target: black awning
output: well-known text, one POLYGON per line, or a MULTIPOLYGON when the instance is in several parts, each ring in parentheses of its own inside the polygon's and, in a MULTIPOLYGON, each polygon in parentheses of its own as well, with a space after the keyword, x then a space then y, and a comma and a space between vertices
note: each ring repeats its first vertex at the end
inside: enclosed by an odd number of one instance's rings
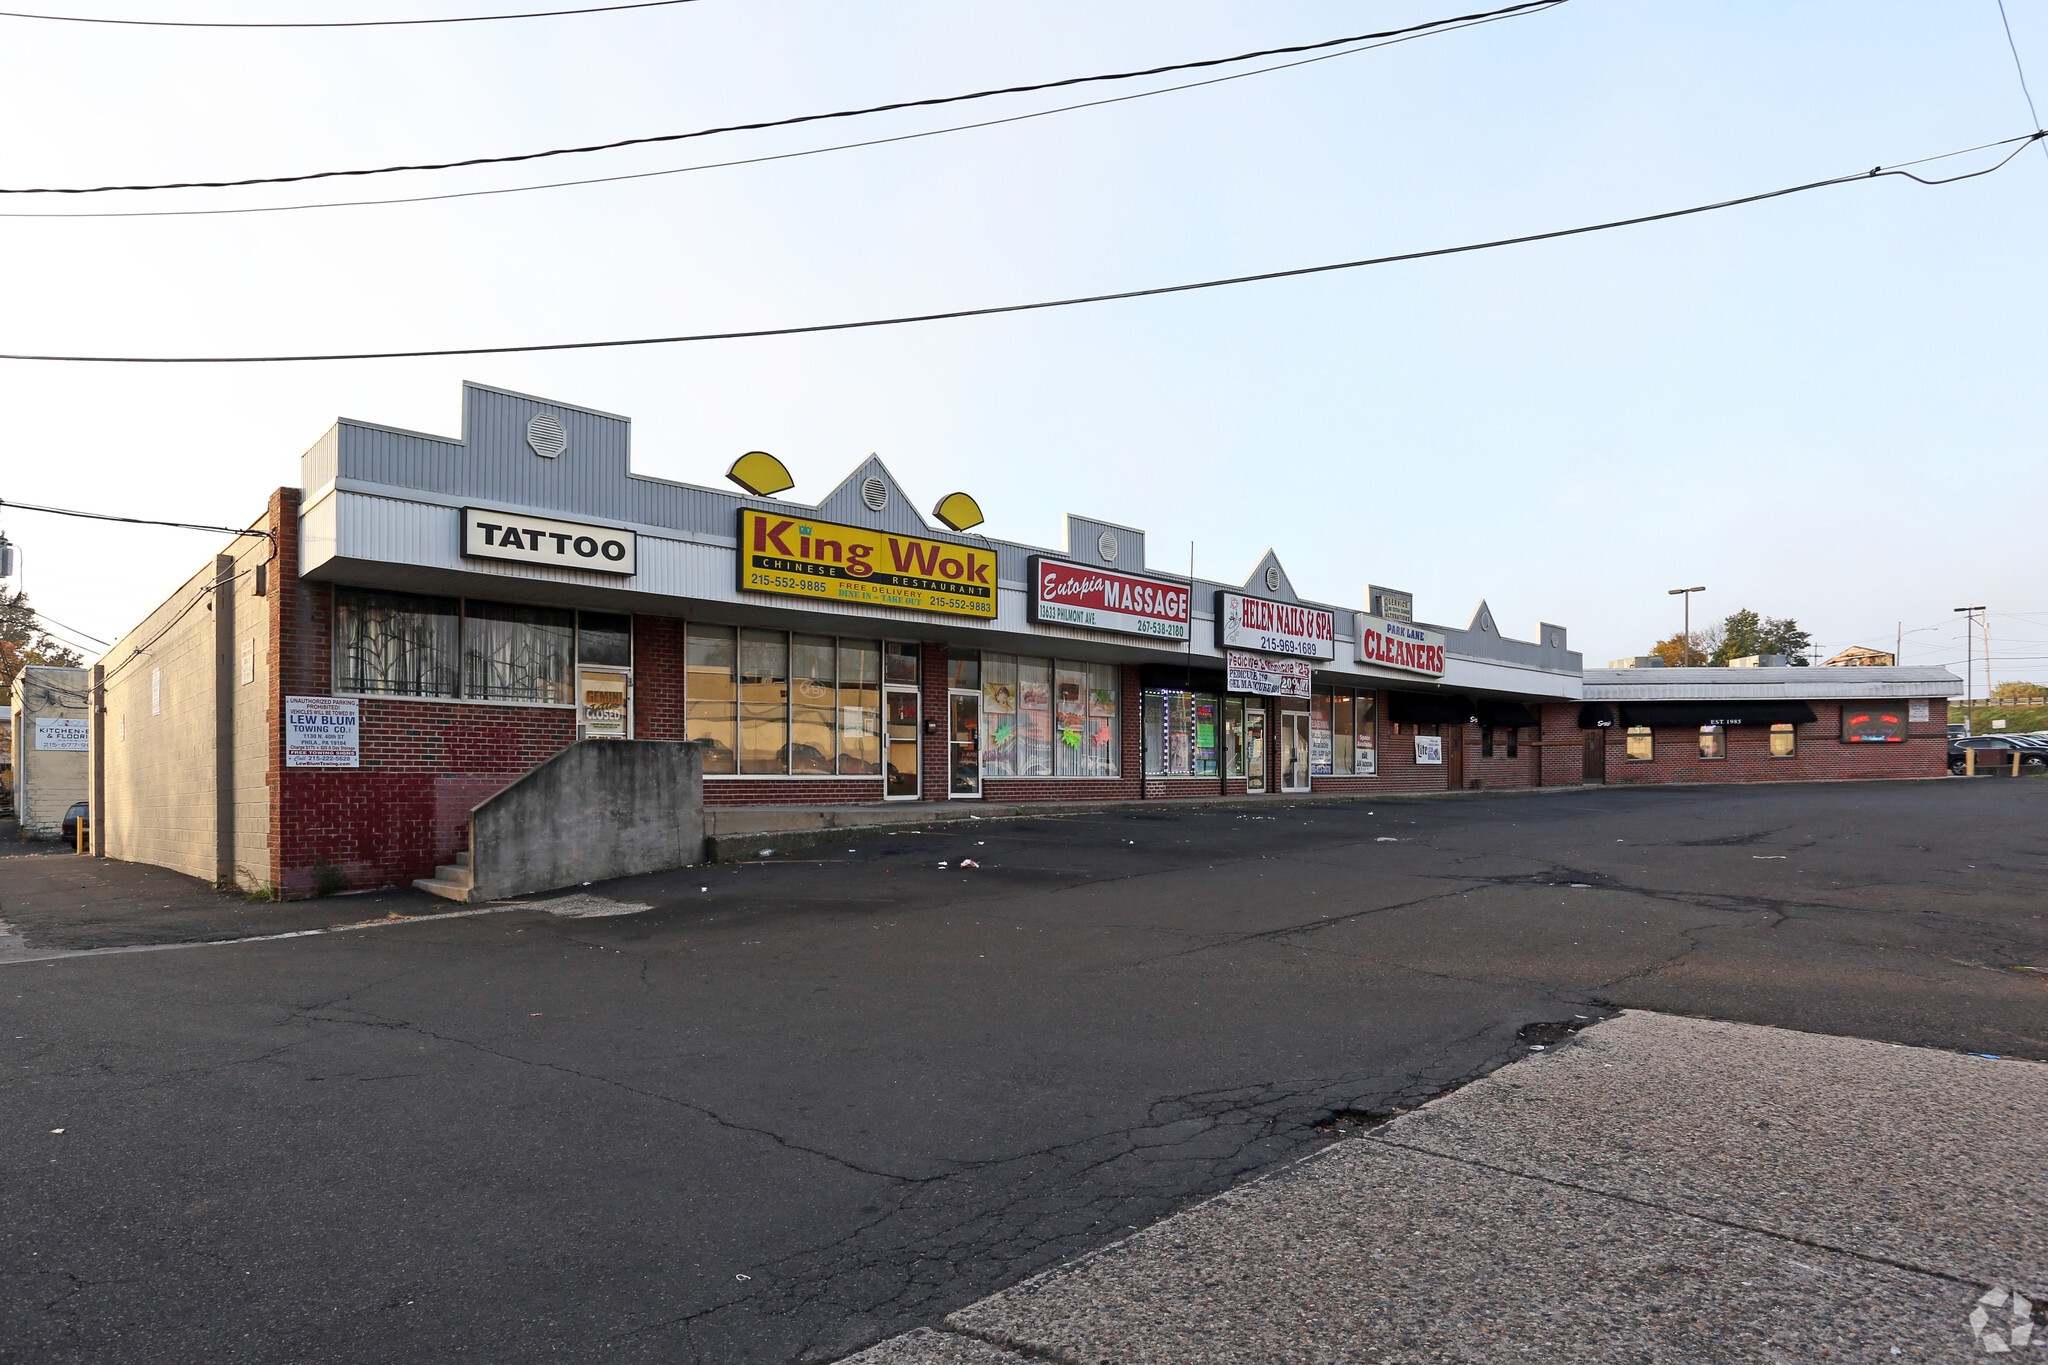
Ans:
POLYGON ((1527 707, 1517 702, 1481 699, 1476 702, 1476 713, 1481 724, 1494 727, 1515 729, 1524 728, 1540 728, 1540 719, 1527 707))
POLYGON ((1583 704, 1578 716, 1578 728, 1583 730, 1609 728, 1615 724, 1615 716, 1613 708, 1604 703, 1596 703, 1583 704))
POLYGON ((1223 671, 1182 664, 1148 663, 1139 667, 1141 689, 1196 692, 1222 694, 1226 689, 1226 676, 1223 671))
POLYGON ((1471 698, 1455 694, 1422 694, 1396 691, 1388 693, 1388 719, 1397 724, 1435 725, 1440 724, 1464 724, 1475 718, 1478 712, 1471 698))
POLYGON ((1627 702, 1620 707, 1624 724, 1633 726, 1695 727, 1714 724, 1733 725, 1807 724, 1816 721, 1815 713, 1806 703, 1794 701, 1685 701, 1681 702, 1627 702))

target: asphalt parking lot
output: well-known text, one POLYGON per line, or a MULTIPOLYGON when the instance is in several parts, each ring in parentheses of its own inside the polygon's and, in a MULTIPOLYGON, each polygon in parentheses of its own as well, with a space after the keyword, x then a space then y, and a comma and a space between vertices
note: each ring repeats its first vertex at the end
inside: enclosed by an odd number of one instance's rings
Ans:
POLYGON ((979 823, 593 887, 589 892, 649 911, 573 919, 530 909, 219 946, 121 952, 449 909, 406 893, 261 907, 139 871, 52 857, 0 858, 0 913, 18 950, 0 982, 0 1361, 828 1360, 925 1322, 1330 1141, 1349 1121, 1412 1107, 1623 1006, 2048 1061, 2048 784, 1956 781, 1594 791, 1292 807, 1283 803, 979 823))

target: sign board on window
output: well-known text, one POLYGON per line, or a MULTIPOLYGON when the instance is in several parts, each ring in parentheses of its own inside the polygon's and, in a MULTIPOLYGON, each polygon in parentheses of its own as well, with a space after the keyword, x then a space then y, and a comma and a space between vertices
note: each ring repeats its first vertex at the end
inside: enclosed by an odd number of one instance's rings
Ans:
POLYGON ((1442 737, 1435 735, 1418 735, 1414 736, 1415 762, 1419 765, 1440 765, 1444 762, 1442 737))
POLYGON ((37 718, 35 722, 35 747, 37 751, 65 751, 82 752, 88 750, 88 721, 84 718, 59 717, 55 718, 37 718))
POLYGON ((628 704, 628 683, 625 675, 617 673, 584 672, 581 676, 581 698, 584 738, 627 738, 629 725, 628 704))
POLYGON ((826 522, 815 518, 741 509, 739 515, 738 589, 810 599, 944 613, 991 619, 996 616, 995 555, 988 548, 826 522))
POLYGON ((1031 560, 1031 619, 1035 622, 1113 631, 1179 642, 1187 641, 1190 631, 1190 595, 1186 585, 1068 563, 1036 555, 1031 560))
POLYGON ((287 696, 285 700, 285 743, 287 767, 322 767, 355 768, 359 766, 359 701, 349 698, 287 696))
POLYGON ((1310 760, 1312 776, 1329 776, 1334 774, 1334 748, 1331 724, 1327 711, 1319 709, 1311 712, 1310 727, 1310 760))
POLYGON ((461 553, 467 557, 625 575, 636 573, 637 536, 631 531, 599 525, 570 522, 516 513, 471 507, 463 509, 461 553))
POLYGON ((1356 662, 1434 677, 1444 673, 1445 639, 1443 634, 1394 619, 1361 613, 1354 616, 1356 662))
POLYGON ((1219 590, 1215 607, 1219 649, 1243 649, 1329 661, 1335 657, 1334 612, 1219 590))
POLYGON ((1904 742, 1908 736, 1905 710, 1896 703, 1877 703, 1861 705, 1844 702, 1841 707, 1841 738, 1843 742, 1856 743, 1904 742))
POLYGON ((1232 693, 1309 698, 1311 694, 1312 664, 1305 660, 1272 658, 1248 653, 1226 652, 1226 690, 1232 693))
POLYGON ((1355 741, 1353 772, 1355 776, 1376 776, 1376 750, 1368 737, 1361 736, 1355 741))
POLYGON ((1928 723, 1931 719, 1931 705, 1929 699, 1914 699, 1909 701, 1909 720, 1913 723, 1928 723))

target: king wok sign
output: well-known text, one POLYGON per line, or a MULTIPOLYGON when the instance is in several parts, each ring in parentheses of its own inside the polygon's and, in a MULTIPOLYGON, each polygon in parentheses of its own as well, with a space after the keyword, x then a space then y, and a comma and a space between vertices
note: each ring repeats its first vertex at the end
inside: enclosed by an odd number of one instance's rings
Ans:
POLYGON ((832 523, 813 518, 743 509, 739 511, 739 590, 839 602, 945 613, 992 619, 996 616, 995 555, 987 548, 832 523))

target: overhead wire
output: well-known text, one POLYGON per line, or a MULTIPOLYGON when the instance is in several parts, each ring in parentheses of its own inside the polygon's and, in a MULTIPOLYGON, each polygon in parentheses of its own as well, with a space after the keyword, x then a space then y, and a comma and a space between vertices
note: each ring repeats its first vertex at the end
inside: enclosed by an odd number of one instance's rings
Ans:
POLYGON ((132 524, 160 526, 226 534, 238 536, 249 535, 275 540, 274 533, 256 528, 242 528, 131 517, 30 504, 0 498, 0 507, 40 512, 50 514, 132 524))
POLYGON ((1505 7, 1368 33, 1147 68, 1018 85, 820 113, 515 154, 242 179, 97 186, 0 188, 0 195, 76 195, 118 192, 229 188, 391 174, 408 171, 437 171, 594 153, 628 147, 682 141, 742 131, 754 131, 918 108, 925 108, 1095 83, 1127 80, 1345 46, 1404 35, 1468 26, 1475 20, 1541 12, 1558 7, 1569 0, 1523 0, 1505 7))
MULTIPOLYGON (((2041 120, 2034 103, 2011 27, 2004 0, 1996 0, 2008 45, 2014 62, 2020 86, 2032 120, 2040 127, 2041 120)), ((2048 155, 2048 145, 2044 145, 2044 155, 2048 155)))
MULTIPOLYGON (((2031 143, 2048 137, 2048 131, 2038 131, 1987 145, 2020 144, 1993 165, 1953 176, 1929 179, 1904 169, 1879 166, 1864 171, 1699 205, 1597 223, 1466 244, 1177 284, 1039 301, 829 323, 626 339, 384 351, 230 356, 137 356, 0 353, 0 360, 109 364, 245 364, 429 358, 606 349, 821 334, 1037 311, 1191 292, 1449 256, 1589 234, 1712 212, 1836 186, 1898 176, 1929 186, 1947 185, 1993 173, 2008 164, 2031 143)), ((1931 156, 1913 164, 1941 159, 1931 156)))
POLYGON ((0 11, 0 18, 91 24, 169 28, 264 30, 369 28, 473 23, 568 16, 656 8, 696 2, 692 0, 633 0, 635 2, 556 10, 502 14, 410 19, 288 22, 280 21, 214 21, 158 20, 0 11))
POLYGON ((245 215, 356 207, 377 207, 467 199, 658 178, 701 171, 741 167, 925 139, 953 133, 978 130, 1212 86, 1327 61, 1521 16, 1517 14, 1496 14, 1422 33, 1412 33, 1301 59, 1154 89, 957 125, 821 147, 656 170, 507 187, 377 199, 199 209, 32 212, 0 212, 4 219, 102 219, 245 215))

